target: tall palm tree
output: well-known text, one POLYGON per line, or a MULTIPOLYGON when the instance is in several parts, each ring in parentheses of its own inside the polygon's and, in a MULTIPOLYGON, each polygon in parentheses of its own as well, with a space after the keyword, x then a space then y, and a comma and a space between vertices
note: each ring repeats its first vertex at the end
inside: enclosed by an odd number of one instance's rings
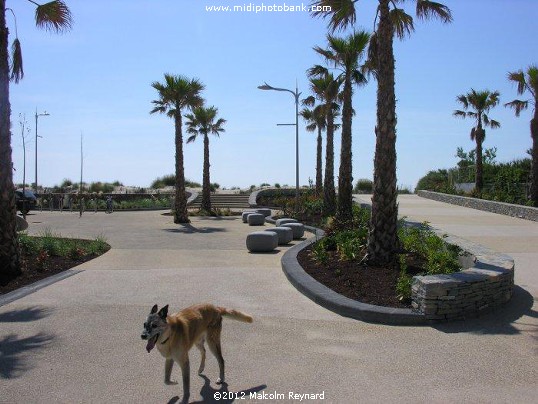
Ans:
POLYGON ((522 95, 526 92, 530 92, 531 99, 525 101, 516 99, 505 104, 505 107, 510 107, 514 109, 516 116, 519 116, 521 111, 527 109, 530 104, 534 106, 533 115, 530 126, 531 132, 531 137, 533 142, 531 151, 532 163, 531 188, 531 199, 535 207, 538 207, 538 111, 537 107, 538 101, 538 66, 532 65, 527 68, 526 74, 523 70, 508 73, 508 79, 517 84, 517 94, 522 95))
POLYGON ((201 209, 209 213, 212 213, 210 197, 210 173, 209 150, 209 134, 219 137, 220 133, 225 132, 223 126, 227 121, 222 118, 217 119, 218 108, 212 106, 210 107, 199 107, 194 109, 192 114, 188 114, 185 116, 188 120, 186 124, 187 126, 187 131, 190 135, 186 143, 194 142, 199 135, 203 136, 204 148, 203 179, 203 183, 201 209))
POLYGON ((185 190, 184 161, 183 150, 182 119, 182 114, 185 109, 193 109, 203 105, 203 99, 200 94, 204 90, 204 85, 197 79, 190 79, 181 75, 164 74, 165 79, 164 83, 154 82, 150 85, 158 91, 159 99, 152 101, 155 106, 150 113, 162 113, 174 119, 175 127, 175 169, 176 179, 174 209, 174 223, 189 223, 187 208, 187 200, 185 190))
MULTIPOLYGON (((9 84, 10 79, 17 83, 24 76, 21 47, 17 34, 13 42, 11 59, 8 51, 9 33, 6 23, 6 11, 10 11, 15 16, 14 10, 6 8, 6 0, 0 0, 0 284, 6 284, 21 273, 19 249, 16 231, 16 205, 12 171, 11 126, 10 119, 9 84)), ((35 21, 37 27, 56 32, 61 32, 68 29, 72 26, 72 17, 69 9, 63 1, 55 0, 42 5, 29 1, 36 6, 35 21)), ((17 30, 15 25, 15 35, 17 30)))
MULTIPOLYGON (((307 123, 306 130, 310 132, 317 132, 316 164, 316 176, 315 191, 317 195, 321 195, 323 191, 322 170, 322 133, 326 128, 326 117, 322 105, 318 105, 311 109, 305 107, 301 110, 300 114, 307 123)), ((302 101, 304 105, 306 99, 302 101)))
POLYGON ((316 46, 314 50, 325 58, 327 62, 342 72, 339 76, 343 83, 342 102, 343 100, 342 115, 341 152, 339 174, 338 198, 336 220, 342 223, 352 220, 352 179, 352 125, 353 109, 352 104, 353 84, 360 86, 367 84, 367 80, 361 71, 360 60, 366 52, 370 36, 366 31, 352 32, 344 39, 327 34, 328 46, 327 50, 316 46))
POLYGON ((329 216, 335 215, 336 209, 336 195, 334 183, 334 133, 339 125, 335 123, 335 118, 338 114, 339 107, 338 102, 340 83, 327 69, 322 66, 317 65, 306 71, 310 79, 310 86, 311 90, 315 95, 306 98, 303 102, 307 105, 313 106, 316 98, 321 102, 321 106, 326 118, 326 145, 325 174, 323 190, 324 199, 323 206, 323 214, 329 216))
MULTIPOLYGON (((398 8, 398 4, 403 4, 407 0, 378 0, 377 12, 374 20, 375 30, 370 40, 369 57, 369 64, 374 73, 378 83, 377 100, 376 147, 374 161, 374 187, 372 201, 372 210, 369 234, 367 260, 373 264, 386 264, 394 262, 399 245, 397 235, 397 221, 398 211, 397 207, 396 158, 396 110, 395 87, 395 62, 393 48, 394 35, 402 39, 414 30, 413 18, 402 8, 398 8)), ((333 32, 353 25, 356 20, 356 11, 355 4, 359 4, 357 0, 314 0, 314 6, 330 6, 331 11, 314 11, 313 15, 329 19, 329 27, 333 32)), ((416 4, 416 14, 420 19, 437 18, 446 23, 453 21, 450 9, 443 4, 428 0, 414 0, 416 4)), ((323 8, 315 8, 315 10, 323 10, 323 8)))
POLYGON ((462 118, 469 117, 475 119, 476 126, 472 128, 470 135, 472 141, 476 141, 476 164, 475 189, 480 195, 483 187, 483 151, 482 146, 486 133, 483 127, 500 128, 500 123, 488 117, 489 110, 498 104, 500 95, 498 91, 490 92, 489 90, 479 91, 472 89, 468 94, 457 96, 457 101, 462 104, 464 110, 455 110, 453 115, 462 118), (468 111, 472 109, 475 111, 468 111))

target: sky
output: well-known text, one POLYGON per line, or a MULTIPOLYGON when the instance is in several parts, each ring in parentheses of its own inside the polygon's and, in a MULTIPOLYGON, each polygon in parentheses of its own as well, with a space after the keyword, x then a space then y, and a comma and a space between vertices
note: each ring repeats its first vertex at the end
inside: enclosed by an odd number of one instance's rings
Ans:
MULTIPOLYGON (((84 182, 120 180, 125 185, 148 187, 155 178, 174 173, 174 124, 169 117, 149 113, 158 94, 150 83, 163 80, 165 72, 199 79, 206 85, 203 95, 208 106, 214 105, 227 122, 222 136, 210 138, 211 181, 226 187, 246 187, 263 183, 295 185, 295 127, 275 124, 295 122, 295 108, 293 94, 256 89, 264 83, 294 90, 297 83, 302 98, 310 95, 306 69, 324 62, 311 48, 326 45, 326 21, 312 18, 308 12, 248 11, 207 11, 210 6, 242 6, 247 9, 263 5, 308 6, 309 1, 291 0, 250 1, 232 0, 65 0, 75 18, 72 30, 60 35, 35 28, 33 4, 24 1, 6 0, 15 13, 24 62, 24 80, 10 85, 14 182, 22 183, 24 159, 19 115, 24 114, 27 122, 26 183, 35 182, 35 113, 50 113, 38 119, 38 184, 48 186, 80 178, 80 148, 83 135, 84 182)), ((444 0, 452 10, 454 21, 450 24, 415 19, 415 32, 404 41, 395 40, 397 117, 397 177, 399 186, 413 189, 419 179, 429 171, 456 166, 456 147, 469 151, 475 147, 469 136, 473 121, 454 118, 451 113, 460 107, 455 98, 472 90, 499 90, 501 102, 489 115, 501 123, 501 129, 487 129, 484 148, 497 147, 497 161, 502 162, 524 157, 532 144, 529 127, 532 110, 524 111, 518 119, 504 104, 518 97, 515 86, 506 79, 507 73, 538 63, 538 0, 444 0)), ((353 122, 353 178, 373 178, 377 83, 372 79, 365 87, 354 89, 353 106, 356 112, 353 122)), ((299 120, 300 182, 303 186, 315 179, 316 135, 306 131, 304 121, 299 120)), ((193 181, 202 182, 203 141, 184 145, 185 177, 193 181)), ((356 29, 373 30, 376 0, 362 0, 357 3, 358 13, 356 29)), ((339 168, 340 134, 335 134, 335 172, 339 168)), ((7 15, 11 41, 15 32, 12 14, 7 15)), ((414 1, 405 2, 404 8, 412 14, 414 1)))

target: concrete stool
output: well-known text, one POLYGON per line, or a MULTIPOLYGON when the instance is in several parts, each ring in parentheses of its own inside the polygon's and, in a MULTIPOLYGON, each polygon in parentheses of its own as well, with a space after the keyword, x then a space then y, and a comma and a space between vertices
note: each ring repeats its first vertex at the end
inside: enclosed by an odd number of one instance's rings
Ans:
POLYGON ((247 219, 249 226, 262 225, 265 223, 265 217, 263 214, 257 213, 252 213, 247 216, 247 219))
POLYGON ((283 227, 287 227, 292 229, 293 233, 293 239, 299 239, 303 237, 304 233, 304 225, 301 223, 286 223, 281 226, 283 227))
POLYGON ((278 245, 279 238, 277 233, 273 232, 263 231, 256 231, 258 232, 253 232, 247 235, 246 244, 247 249, 251 252, 269 252, 274 250, 278 245))
POLYGON ((293 231, 291 228, 287 227, 272 227, 267 229, 264 231, 272 232, 276 233, 278 236, 278 244, 280 245, 284 245, 290 243, 293 239, 293 231))
POLYGON ((262 214, 266 217, 271 216, 271 209, 265 208, 260 208, 255 210, 257 211, 255 212, 262 214))
POLYGON ((244 211, 246 212, 242 212, 242 219, 243 223, 247 223, 248 221, 248 215, 255 213, 258 213, 254 211, 244 211))
POLYGON ((296 219, 288 218, 280 218, 282 219, 277 219, 275 224, 276 224, 277 227, 282 225, 286 223, 297 223, 297 221, 296 219))

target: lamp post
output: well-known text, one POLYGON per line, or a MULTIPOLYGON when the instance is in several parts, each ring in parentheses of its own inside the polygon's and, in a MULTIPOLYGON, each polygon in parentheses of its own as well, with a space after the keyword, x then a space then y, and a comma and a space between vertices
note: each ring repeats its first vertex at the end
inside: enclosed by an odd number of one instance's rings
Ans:
POLYGON ((35 143, 35 191, 37 194, 38 188, 38 137, 42 137, 38 135, 38 117, 43 116, 49 116, 50 114, 45 111, 42 113, 38 114, 37 109, 36 107, 35 120, 35 138, 36 136, 35 143))
POLYGON ((299 209, 299 128, 298 124, 299 112, 299 97, 301 93, 298 92, 297 83, 295 91, 287 89, 281 88, 276 88, 264 83, 264 85, 258 86, 258 89, 263 90, 285 91, 290 93, 294 96, 296 109, 295 114, 295 124, 276 124, 279 126, 296 126, 296 184, 295 201, 296 213, 299 209))

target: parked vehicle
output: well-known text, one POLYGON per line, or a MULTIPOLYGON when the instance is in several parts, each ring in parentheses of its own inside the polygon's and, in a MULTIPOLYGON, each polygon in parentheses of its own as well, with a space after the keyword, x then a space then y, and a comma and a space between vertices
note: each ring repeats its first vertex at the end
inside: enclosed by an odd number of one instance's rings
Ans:
POLYGON ((36 208, 37 202, 37 198, 34 193, 29 190, 25 190, 23 195, 23 190, 16 190, 16 202, 17 208, 21 213, 26 214, 31 210, 36 208))

